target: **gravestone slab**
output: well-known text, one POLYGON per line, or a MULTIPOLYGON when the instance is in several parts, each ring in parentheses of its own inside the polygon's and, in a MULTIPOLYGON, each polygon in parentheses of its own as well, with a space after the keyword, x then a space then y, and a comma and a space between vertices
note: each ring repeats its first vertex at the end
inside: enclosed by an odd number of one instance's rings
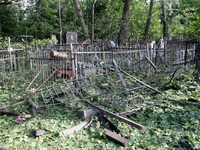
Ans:
POLYGON ((66 37, 66 43, 69 44, 73 44, 77 43, 77 33, 73 32, 67 32, 66 37))

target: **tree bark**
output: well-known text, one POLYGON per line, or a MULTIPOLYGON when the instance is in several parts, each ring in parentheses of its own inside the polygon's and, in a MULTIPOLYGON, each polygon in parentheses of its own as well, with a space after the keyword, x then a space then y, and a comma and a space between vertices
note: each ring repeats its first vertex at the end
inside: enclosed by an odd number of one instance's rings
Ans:
POLYGON ((85 24, 83 17, 82 12, 80 8, 80 6, 78 2, 78 0, 73 0, 75 6, 79 21, 80 21, 80 24, 83 31, 83 33, 86 39, 88 39, 89 38, 88 29, 85 24))
POLYGON ((37 5, 36 3, 37 7, 36 16, 39 26, 41 34, 41 38, 43 39, 44 38, 43 33, 43 31, 41 23, 39 17, 39 7, 41 0, 38 0, 37 5))
POLYGON ((94 8, 96 1, 96 0, 91 1, 93 0, 90 0, 90 1, 92 5, 92 27, 91 31, 92 29, 91 34, 91 43, 93 46, 94 36, 94 8))
POLYGON ((131 0, 124 0, 125 5, 124 3, 123 15, 122 18, 120 31, 118 35, 118 44, 119 46, 123 45, 126 33, 126 28, 128 20, 129 12, 130 8, 130 4, 131 0))
POLYGON ((59 14, 60 28, 60 44, 62 44, 62 24, 61 15, 61 11, 60 0, 59 1, 59 14))
POLYGON ((152 12, 154 1, 155 0, 151 0, 150 4, 149 13, 147 20, 146 25, 144 36, 144 41, 148 40, 147 39, 147 37, 150 25, 151 22, 152 12))
POLYGON ((169 35, 168 30, 168 26, 166 21, 165 8, 165 0, 162 0, 162 8, 163 22, 163 37, 168 37, 168 33, 169 35))

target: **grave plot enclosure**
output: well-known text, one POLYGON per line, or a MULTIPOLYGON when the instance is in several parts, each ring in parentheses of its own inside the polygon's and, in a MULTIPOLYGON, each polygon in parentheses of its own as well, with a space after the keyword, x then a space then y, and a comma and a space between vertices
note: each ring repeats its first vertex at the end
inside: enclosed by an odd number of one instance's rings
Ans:
POLYGON ((182 42, 178 47, 173 43, 168 43, 168 48, 166 45, 164 49, 147 47, 141 48, 133 48, 127 47, 110 49, 106 47, 94 47, 86 45, 75 44, 57 45, 53 49, 45 51, 41 53, 36 51, 31 58, 32 64, 32 69, 36 68, 36 73, 42 69, 41 77, 43 83, 34 91, 34 96, 30 101, 34 109, 38 109, 44 107, 59 105, 70 105, 75 103, 82 102, 102 112, 139 129, 144 131, 145 127, 122 117, 122 116, 133 113, 144 107, 151 107, 163 100, 154 100, 146 99, 145 96, 151 93, 155 93, 162 94, 159 90, 145 83, 144 79, 140 80, 134 75, 139 76, 145 73, 148 77, 148 74, 154 74, 159 76, 164 74, 173 72, 176 68, 174 64, 183 62, 194 58, 194 51, 195 49, 194 44, 184 47, 182 42), (57 82, 54 85, 50 84, 53 80, 57 82), (45 84, 50 86, 43 87, 45 84))

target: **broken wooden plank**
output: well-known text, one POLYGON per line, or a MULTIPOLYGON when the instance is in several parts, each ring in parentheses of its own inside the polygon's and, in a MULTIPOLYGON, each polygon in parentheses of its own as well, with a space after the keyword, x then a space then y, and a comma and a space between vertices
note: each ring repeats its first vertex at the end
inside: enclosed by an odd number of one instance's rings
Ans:
POLYGON ((122 137, 119 135, 114 133, 107 129, 104 129, 105 133, 107 138, 112 141, 125 147, 126 146, 130 145, 129 144, 128 140, 126 138, 122 137))
POLYGON ((118 119, 118 120, 128 124, 129 125, 138 129, 141 131, 143 131, 147 128, 144 126, 139 124, 128 119, 124 118, 123 117, 108 111, 99 107, 94 105, 91 103, 87 101, 84 101, 86 104, 102 112, 103 114, 108 115, 116 119, 118 119))
POLYGON ((86 110, 78 110, 77 113, 79 119, 85 119, 85 120, 90 118, 92 114, 93 116, 96 115, 98 112, 98 110, 92 109, 88 109, 86 110))
POLYGON ((109 124, 108 125, 111 130, 116 132, 119 133, 120 131, 115 124, 110 121, 107 117, 103 116, 103 119, 106 121, 104 122, 109 124))
POLYGON ((68 55, 65 53, 63 53, 55 51, 50 51, 50 55, 51 57, 60 58, 68 58, 68 55))
POLYGON ((64 136, 75 132, 79 131, 83 128, 89 123, 87 122, 85 122, 83 123, 71 128, 64 131, 59 132, 59 136, 64 136))

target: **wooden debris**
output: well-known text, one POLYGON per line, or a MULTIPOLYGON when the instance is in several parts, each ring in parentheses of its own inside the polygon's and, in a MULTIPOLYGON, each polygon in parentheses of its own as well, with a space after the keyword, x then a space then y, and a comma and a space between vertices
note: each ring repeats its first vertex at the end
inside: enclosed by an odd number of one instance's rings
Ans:
POLYGON ((8 110, 2 109, 0 109, 0 113, 2 114, 6 114, 10 115, 19 116, 20 114, 20 113, 8 110))
POLYGON ((78 110, 77 113, 79 119, 85 119, 85 120, 90 118, 92 114, 94 116, 95 115, 99 112, 98 111, 94 109, 88 109, 86 110, 78 110))
POLYGON ((107 138, 112 141, 123 146, 128 146, 129 144, 128 140, 123 137, 122 137, 119 135, 114 133, 107 129, 104 129, 105 133, 107 138))
POLYGON ((157 68, 151 60, 145 55, 144 55, 146 60, 148 61, 151 66, 155 69, 156 72, 157 70, 157 68))
POLYGON ((35 136, 38 136, 36 137, 44 135, 45 131, 43 130, 37 130, 39 131, 35 131, 35 136))
POLYGON ((107 117, 103 116, 103 118, 105 121, 105 123, 107 123, 109 128, 113 131, 117 132, 118 134, 120 131, 115 124, 110 121, 107 117))
POLYGON ((59 136, 64 136, 78 131, 85 127, 88 123, 89 122, 85 122, 81 124, 71 128, 64 131, 59 132, 59 136))
POLYGON ((100 122, 98 120, 96 123, 96 128, 99 129, 100 127, 100 122))
POLYGON ((129 125, 138 129, 141 131, 143 131, 147 128, 146 127, 130 120, 122 117, 118 115, 108 111, 99 107, 98 107, 87 101, 84 101, 86 104, 102 112, 103 114, 108 115, 125 123, 129 124, 129 125))
POLYGON ((31 118, 33 116, 29 115, 24 115, 24 118, 27 119, 31 118))
POLYGON ((68 55, 66 53, 62 53, 55 51, 50 51, 50 55, 51 57, 60 58, 68 58, 68 55))
POLYGON ((188 101, 193 102, 197 102, 198 100, 193 98, 189 98, 188 101))

